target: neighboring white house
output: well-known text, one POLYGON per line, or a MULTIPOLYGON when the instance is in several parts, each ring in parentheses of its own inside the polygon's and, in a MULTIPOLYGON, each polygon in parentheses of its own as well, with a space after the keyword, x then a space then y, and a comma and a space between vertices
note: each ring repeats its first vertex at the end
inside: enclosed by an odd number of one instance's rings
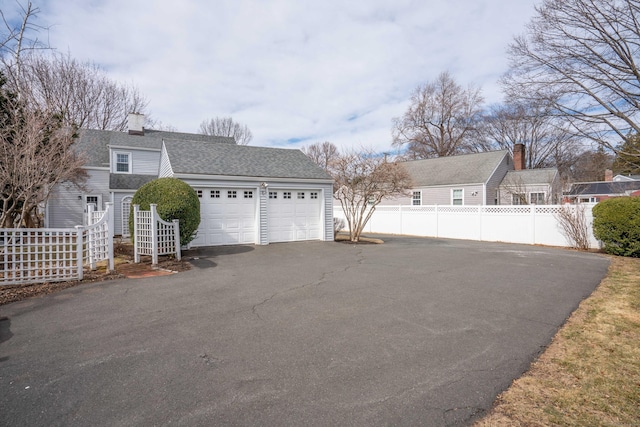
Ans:
POLYGON ((84 188, 80 189, 70 184, 64 184, 55 189, 46 207, 45 220, 46 227, 67 227, 81 224, 88 205, 93 204, 100 210, 108 200, 115 204, 115 235, 128 235, 127 221, 132 197, 140 186, 158 177, 174 177, 184 181, 195 189, 201 202, 201 223, 192 246, 205 246, 235 244, 255 244, 307 240, 333 240, 333 181, 326 173, 299 150, 236 145, 232 138, 149 130, 142 128, 144 116, 130 115, 128 132, 80 130, 76 147, 87 156, 86 169, 89 176, 84 188))
POLYGON ((413 180, 413 187, 406 196, 383 201, 382 205, 482 205, 541 204, 556 203, 562 194, 557 168, 525 170, 525 160, 524 145, 517 143, 514 147, 514 158, 508 150, 503 150, 402 162, 413 180), (520 195, 515 204, 511 192, 520 195))

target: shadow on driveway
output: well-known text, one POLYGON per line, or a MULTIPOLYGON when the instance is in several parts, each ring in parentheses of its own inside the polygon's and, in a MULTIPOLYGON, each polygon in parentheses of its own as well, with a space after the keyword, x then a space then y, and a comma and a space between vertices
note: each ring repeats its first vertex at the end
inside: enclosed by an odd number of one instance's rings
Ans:
POLYGON ((86 285, 43 297, 0 307, 0 316, 11 318, 11 339, 0 344, 0 425, 310 425, 466 425, 492 407, 494 397, 525 371, 584 297, 589 295, 605 275, 610 261, 605 256, 551 248, 438 239, 389 237, 383 245, 349 245, 331 242, 307 242, 253 246, 235 246, 194 249, 185 254, 199 268, 149 281, 118 280, 86 285))

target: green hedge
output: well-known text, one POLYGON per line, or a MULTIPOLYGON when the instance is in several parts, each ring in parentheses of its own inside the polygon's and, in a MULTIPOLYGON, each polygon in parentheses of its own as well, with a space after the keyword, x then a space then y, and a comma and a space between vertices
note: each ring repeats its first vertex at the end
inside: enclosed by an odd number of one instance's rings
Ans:
POLYGON ((593 207, 593 214, 594 218, 593 223, 594 234, 596 238, 603 242, 605 252, 616 255, 631 257, 640 257, 640 197, 619 197, 604 200, 593 207))
MULTIPOLYGON (((159 178, 148 183, 139 188, 135 194, 131 204, 133 210, 133 205, 138 204, 141 210, 150 210, 150 204, 157 203, 157 211, 159 215, 163 220, 168 221, 175 219, 179 219, 180 235, 180 244, 185 245, 192 241, 195 233, 200 223, 200 203, 196 193, 189 185, 178 179, 172 178, 159 178)), ((133 212, 130 213, 129 220, 129 230, 133 237, 133 212)))

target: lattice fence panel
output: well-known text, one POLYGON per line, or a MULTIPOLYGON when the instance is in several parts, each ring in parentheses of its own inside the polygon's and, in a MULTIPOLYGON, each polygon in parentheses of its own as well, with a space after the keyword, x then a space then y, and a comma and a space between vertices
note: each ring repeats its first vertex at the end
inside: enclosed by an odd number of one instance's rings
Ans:
POLYGON ((51 282, 74 280, 81 278, 81 268, 79 268, 77 244, 80 234, 77 230, 69 229, 0 229, 0 263, 2 267, 0 274, 0 284, 4 285, 26 283, 51 282))

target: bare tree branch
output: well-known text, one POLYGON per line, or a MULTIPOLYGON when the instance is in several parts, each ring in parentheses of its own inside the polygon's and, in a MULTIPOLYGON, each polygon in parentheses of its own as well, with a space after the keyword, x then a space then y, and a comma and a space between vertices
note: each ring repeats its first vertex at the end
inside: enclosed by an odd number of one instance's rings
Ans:
POLYGON ((319 166, 326 171, 329 171, 332 164, 339 156, 338 148, 331 142, 326 141, 322 143, 315 143, 307 147, 303 147, 301 150, 319 166))
MULTIPOLYGON (((554 114, 561 116, 570 124, 570 130, 578 136, 589 139, 609 149, 615 150, 618 143, 635 134, 640 133, 640 72, 638 65, 640 50, 640 28, 637 21, 640 16, 640 2, 633 0, 545 0, 536 8, 537 14, 528 25, 526 34, 514 39, 509 48, 510 70, 502 80, 507 94, 512 98, 537 102, 544 100, 553 106, 554 114)), ((628 154, 640 156, 638 152, 628 154)))
POLYGON ((483 99, 480 89, 472 87, 464 89, 454 81, 448 72, 442 72, 435 81, 416 88, 411 98, 410 106, 402 117, 393 119, 393 146, 407 146, 407 158, 416 159, 447 156, 463 153, 484 151, 487 147, 478 136, 478 124, 481 117, 481 110, 483 99))
POLYGON ((199 132, 206 135, 215 136, 233 137, 238 145, 248 145, 253 137, 251 132, 248 126, 237 123, 230 117, 217 117, 203 121, 200 125, 199 132))

